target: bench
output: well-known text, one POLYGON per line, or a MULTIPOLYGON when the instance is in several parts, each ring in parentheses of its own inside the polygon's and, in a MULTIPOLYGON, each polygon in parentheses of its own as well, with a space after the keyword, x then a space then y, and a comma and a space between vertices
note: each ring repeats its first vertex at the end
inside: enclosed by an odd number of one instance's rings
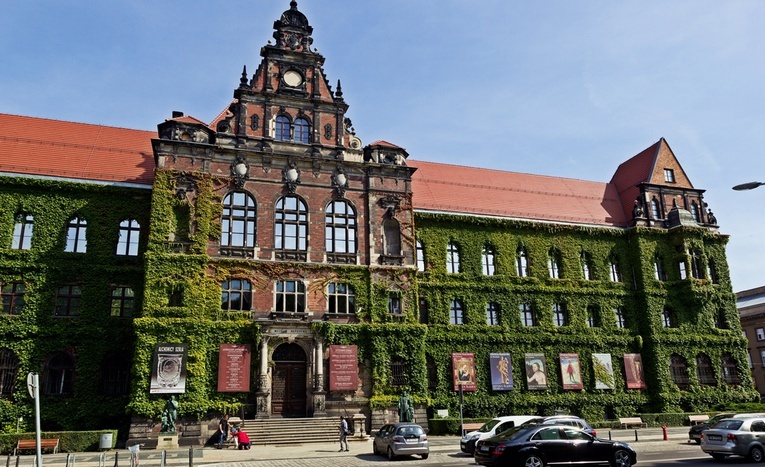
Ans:
POLYGON ((688 418, 691 425, 694 425, 700 423, 706 422, 709 418, 707 415, 689 415, 688 418))
POLYGON ((644 426, 647 424, 639 417, 623 417, 625 418, 620 418, 618 419, 620 424, 621 424, 624 429, 628 428, 628 426, 633 426, 635 425, 640 426, 644 426))
POLYGON ((463 435, 468 432, 475 431, 481 428, 484 424, 485 423, 464 423, 462 427, 463 429, 463 435))
MULTIPOLYGON (((19 439, 16 447, 14 450, 14 455, 16 455, 18 450, 36 450, 36 439, 19 439)), ((56 454, 58 450, 59 444, 59 439, 54 438, 46 439, 44 438, 40 440, 41 450, 46 449, 52 449, 54 454, 56 454)))

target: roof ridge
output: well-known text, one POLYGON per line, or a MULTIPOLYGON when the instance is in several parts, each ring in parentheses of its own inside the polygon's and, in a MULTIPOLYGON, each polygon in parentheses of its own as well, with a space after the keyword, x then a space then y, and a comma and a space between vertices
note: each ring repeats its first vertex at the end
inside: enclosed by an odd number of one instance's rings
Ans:
POLYGON ((69 120, 58 119, 23 115, 0 112, 0 117, 4 116, 22 118, 45 121, 67 123, 75 125, 83 125, 95 127, 109 128, 133 131, 146 132, 151 133, 155 133, 155 131, 117 126, 91 123, 69 120))
MULTIPOLYGON (((421 177, 420 180, 439 184, 459 186, 483 188, 489 188, 495 190, 540 194, 567 197, 572 197, 582 199, 590 199, 597 200, 610 199, 615 200, 619 198, 609 198, 601 196, 594 196, 578 195, 570 193, 523 189, 498 185, 491 185, 472 183, 457 182, 421 177)), ((601 182, 592 182, 596 184, 601 182)))
POLYGON ((139 151, 128 149, 116 148, 109 146, 85 145, 81 144, 58 141, 12 137, 5 136, 0 134, 0 141, 19 142, 33 143, 42 145, 55 146, 89 149, 97 149, 110 152, 129 153, 134 153, 139 151))
POLYGON ((428 161, 415 159, 408 159, 407 164, 412 163, 415 165, 419 163, 432 164, 444 166, 459 167, 470 169, 474 169, 508 174, 516 174, 543 178, 547 178, 568 180, 605 185, 609 185, 609 182, 605 182, 575 178, 551 175, 539 174, 535 174, 526 172, 512 171, 482 167, 471 166, 448 163, 428 161))

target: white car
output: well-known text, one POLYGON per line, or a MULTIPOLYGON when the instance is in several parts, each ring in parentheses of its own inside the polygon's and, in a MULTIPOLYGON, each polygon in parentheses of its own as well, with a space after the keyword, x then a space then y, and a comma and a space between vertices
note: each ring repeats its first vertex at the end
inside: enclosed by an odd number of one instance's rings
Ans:
POLYGON ((532 416, 522 415, 520 416, 505 416, 495 418, 487 422, 476 431, 472 431, 465 434, 460 441, 460 445, 461 451, 473 455, 477 440, 492 437, 501 432, 524 423, 529 420, 541 418, 537 416, 532 416))

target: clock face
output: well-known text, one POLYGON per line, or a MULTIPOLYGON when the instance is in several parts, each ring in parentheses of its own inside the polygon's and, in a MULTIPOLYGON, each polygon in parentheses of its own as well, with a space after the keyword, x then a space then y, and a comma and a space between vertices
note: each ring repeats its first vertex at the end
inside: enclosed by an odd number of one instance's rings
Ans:
POLYGON ((283 79, 286 84, 291 87, 296 87, 301 85, 303 81, 302 76, 297 72, 293 70, 286 71, 283 76, 283 79))

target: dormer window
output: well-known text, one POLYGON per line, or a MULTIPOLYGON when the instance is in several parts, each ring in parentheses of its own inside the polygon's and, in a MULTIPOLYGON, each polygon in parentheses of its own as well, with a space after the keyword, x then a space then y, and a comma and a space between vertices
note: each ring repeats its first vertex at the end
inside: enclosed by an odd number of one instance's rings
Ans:
POLYGON ((664 170, 664 174, 665 182, 670 183, 675 183, 674 169, 665 168, 664 170))

